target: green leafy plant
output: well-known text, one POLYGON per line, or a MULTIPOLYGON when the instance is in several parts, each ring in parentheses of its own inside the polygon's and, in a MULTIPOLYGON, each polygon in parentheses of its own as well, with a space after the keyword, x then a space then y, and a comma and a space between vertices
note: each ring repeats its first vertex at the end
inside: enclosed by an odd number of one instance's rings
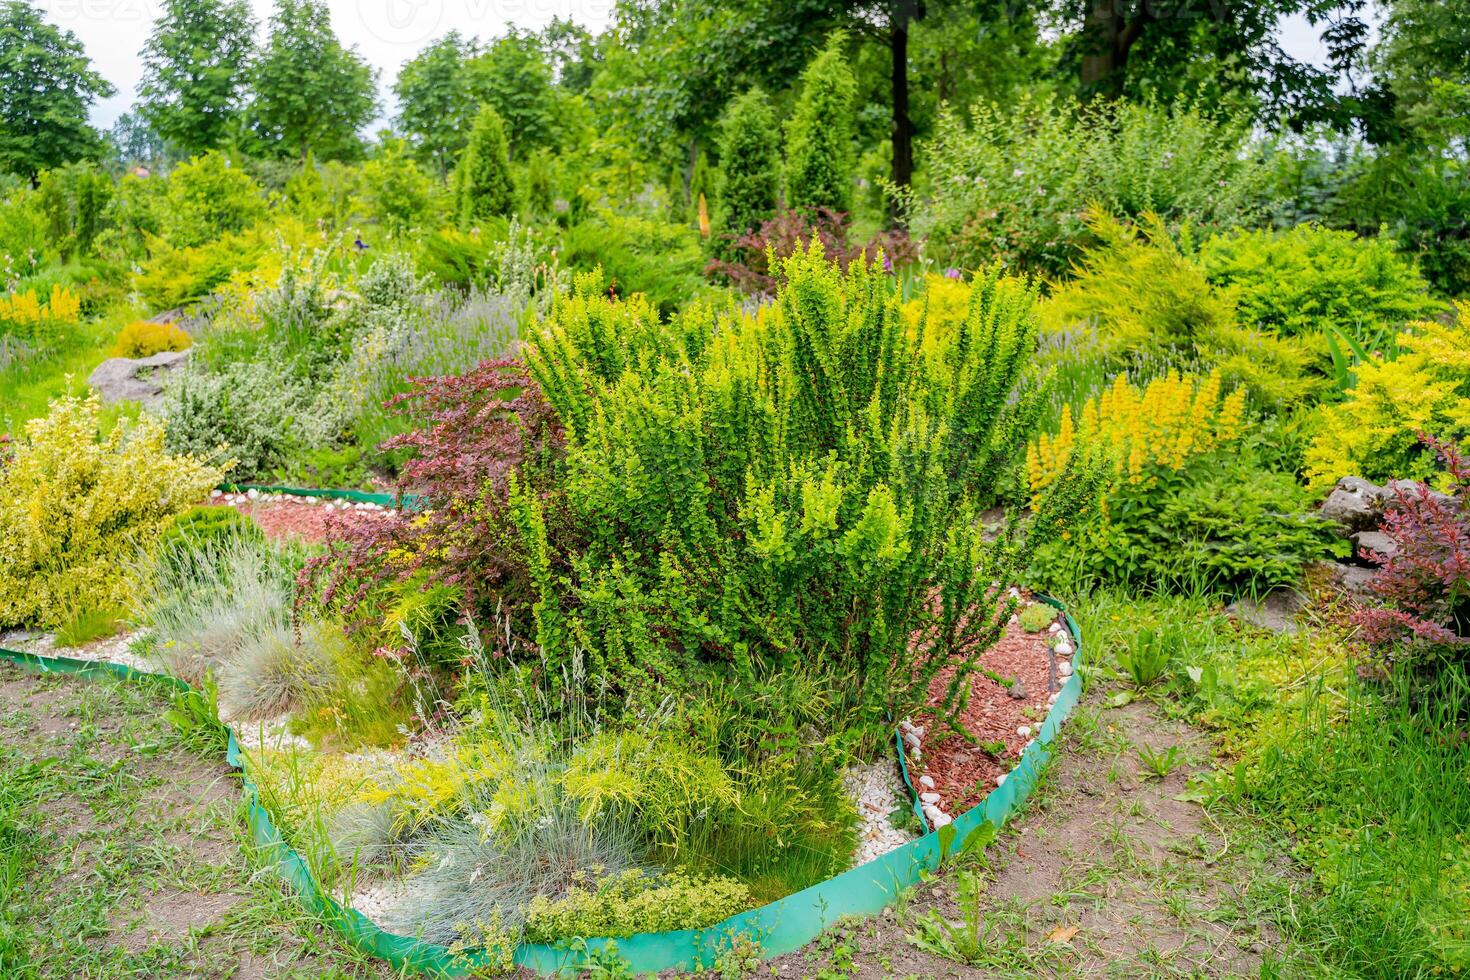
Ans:
POLYGON ((968 120, 957 109, 942 112, 925 154, 930 171, 929 192, 908 195, 907 207, 913 232, 929 239, 931 253, 957 266, 973 266, 999 257, 1016 267, 1059 277, 1067 275, 1094 237, 1084 218, 1091 205, 1129 220, 1153 212, 1168 228, 1188 224, 1217 229, 1250 222, 1259 212, 1270 175, 1246 149, 1249 144, 1249 121, 1188 106, 1097 100, 1080 107, 1061 101, 1033 99, 1014 106, 980 102, 971 107, 968 120))
POLYGON ((1151 686, 1162 677, 1183 647, 1184 630, 1175 624, 1144 625, 1135 631, 1123 648, 1118 651, 1117 656, 1120 665, 1137 688, 1143 689, 1151 686))
POLYGON ((1021 609, 1018 615, 1020 624, 1025 631, 1035 633, 1044 630, 1057 621, 1058 614, 1056 609, 1044 603, 1038 602, 1032 602, 1021 609))
POLYGON ((1165 779, 1180 761, 1180 747, 1176 745, 1171 746, 1165 751, 1157 751, 1146 745, 1140 745, 1137 754, 1146 778, 1165 779))

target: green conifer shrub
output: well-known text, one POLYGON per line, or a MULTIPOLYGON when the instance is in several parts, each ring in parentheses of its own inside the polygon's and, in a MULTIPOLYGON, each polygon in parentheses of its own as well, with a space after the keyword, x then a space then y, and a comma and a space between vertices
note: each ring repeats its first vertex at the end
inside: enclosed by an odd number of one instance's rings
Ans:
POLYGON ((857 83, 846 62, 845 52, 846 36, 837 31, 802 74, 801 95, 786 130, 787 184, 787 205, 795 209, 828 208, 839 211, 851 211, 853 179, 856 163, 854 149, 854 104, 857 83))
POLYGON ((722 119, 719 146, 720 174, 716 213, 717 232, 728 239, 749 233, 774 216, 778 201, 780 178, 779 150, 776 144, 776 117, 768 96, 758 87, 733 100, 722 119))
POLYGON ((455 178, 455 189, 461 225, 469 227, 488 217, 510 215, 514 210, 515 191, 510 174, 508 144, 503 120, 491 106, 483 106, 476 117, 469 138, 468 144, 461 157, 455 178))

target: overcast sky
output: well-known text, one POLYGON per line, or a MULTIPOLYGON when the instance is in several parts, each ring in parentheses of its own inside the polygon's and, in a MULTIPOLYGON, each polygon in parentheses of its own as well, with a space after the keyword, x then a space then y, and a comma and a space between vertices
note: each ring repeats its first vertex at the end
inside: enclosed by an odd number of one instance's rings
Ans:
MULTIPOLYGON (((360 0, 328 0, 333 26, 344 45, 354 46, 380 72, 379 85, 386 111, 393 111, 390 87, 401 65, 431 40, 457 28, 465 36, 496 37, 510 27, 538 29, 555 17, 568 17, 597 33, 607 25, 616 0, 360 0)), ((138 55, 160 10, 161 0, 38 0, 48 20, 77 34, 97 70, 119 90, 116 95, 93 106, 93 122, 105 129, 132 106, 141 72, 138 55)), ((1283 44, 1292 56, 1321 64, 1325 53, 1317 34, 1301 17, 1292 17, 1284 24, 1283 44)), ((273 5, 272 0, 251 0, 263 33, 273 5)))

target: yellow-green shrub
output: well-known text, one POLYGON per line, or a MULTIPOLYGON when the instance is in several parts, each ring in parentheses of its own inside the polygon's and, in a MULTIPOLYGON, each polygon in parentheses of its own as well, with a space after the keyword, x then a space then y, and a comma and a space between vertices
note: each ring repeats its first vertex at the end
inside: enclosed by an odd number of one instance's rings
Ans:
POLYGON ((553 942, 575 936, 624 937, 640 933, 708 927, 753 905, 749 888, 738 880, 723 876, 700 876, 677 870, 657 877, 634 869, 593 882, 574 885, 565 896, 554 900, 542 894, 533 897, 526 910, 526 940, 533 942, 553 942))
POLYGON ((1188 243, 1176 244, 1163 222, 1152 214, 1143 215, 1136 226, 1099 212, 1089 215, 1088 228, 1102 243, 1087 253, 1072 279, 1058 288, 1041 307, 1043 329, 1054 336, 1084 328, 1094 333, 1098 355, 1114 370, 1135 369, 1140 362, 1192 371, 1218 369, 1227 386, 1246 385, 1255 404, 1273 407, 1287 406, 1309 397, 1322 382, 1309 376, 1315 356, 1305 342, 1241 326, 1232 296, 1212 287, 1204 269, 1189 252, 1188 243))
POLYGON ((191 456, 171 456, 165 452, 163 424, 149 416, 120 420, 106 435, 99 435, 100 402, 95 396, 86 400, 69 397, 54 401, 47 416, 29 421, 0 479, 0 626, 53 626, 89 607, 124 607, 128 597, 127 562, 137 550, 152 548, 169 519, 203 497, 223 477, 223 471, 191 456))
POLYGON ((112 357, 142 358, 166 351, 180 351, 192 346, 192 339, 188 333, 173 323, 158 323, 140 320, 131 322, 122 328, 110 352, 112 357))
POLYGON ((1431 479, 1437 471, 1435 455, 1417 439, 1420 432, 1439 437, 1465 437, 1470 431, 1470 304, 1461 304, 1456 323, 1447 325, 1432 321, 1420 322, 1398 336, 1399 355, 1395 360, 1370 359, 1357 368, 1357 382, 1345 402, 1321 409, 1320 430, 1305 455, 1309 485, 1323 489, 1348 474, 1379 481, 1392 478, 1431 479))

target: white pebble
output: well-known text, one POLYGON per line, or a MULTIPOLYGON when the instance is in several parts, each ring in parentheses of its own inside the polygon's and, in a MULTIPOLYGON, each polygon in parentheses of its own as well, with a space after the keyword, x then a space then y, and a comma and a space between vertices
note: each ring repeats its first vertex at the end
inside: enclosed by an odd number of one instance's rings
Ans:
POLYGON ((914 748, 910 754, 910 758, 914 761, 919 761, 922 757, 922 751, 918 748, 914 748))
POLYGON ((256 500, 259 496, 259 492, 255 489, 249 489, 246 493, 246 497, 252 500, 256 500))
POLYGON ((324 511, 331 514, 334 510, 334 505, 329 503, 324 506, 324 511))
POLYGON ((1019 622, 1019 618, 1014 614, 1010 616, 1008 621, 1010 625, 1017 625, 1019 622))
POLYGON ((930 819, 936 830, 952 823, 952 818, 947 814, 941 812, 930 819))
POLYGON ((904 734, 904 741, 913 749, 917 749, 921 747, 921 740, 918 734, 912 730, 904 734))
POLYGON ((919 784, 926 789, 934 789, 936 785, 932 777, 925 775, 920 777, 919 784))
POLYGON ((1029 738, 1031 734, 1031 727, 1022 725, 1017 728, 1017 734, 1023 738, 1029 738))
POLYGON ((1056 633, 1061 632, 1062 628, 1060 624, 1056 622, 1052 622, 1048 628, 1048 632, 1052 633, 1056 633))
POLYGON ((1063 641, 1054 648, 1057 655, 1062 656, 1071 656, 1075 651, 1070 643, 1063 641))
POLYGON ((1059 675, 1063 678, 1070 677, 1073 672, 1072 666, 1069 662, 1063 661, 1057 667, 1059 675))
POLYGON ((920 801, 925 804, 937 805, 942 802, 942 798, 939 793, 931 792, 925 792, 920 794, 920 801))
POLYGON ((1008 774, 1002 773, 995 777, 995 782, 997 787, 1002 786, 1006 780, 1008 774))
POLYGON ((222 496, 223 493, 224 492, 218 489, 213 489, 210 494, 211 499, 217 499, 222 496))

